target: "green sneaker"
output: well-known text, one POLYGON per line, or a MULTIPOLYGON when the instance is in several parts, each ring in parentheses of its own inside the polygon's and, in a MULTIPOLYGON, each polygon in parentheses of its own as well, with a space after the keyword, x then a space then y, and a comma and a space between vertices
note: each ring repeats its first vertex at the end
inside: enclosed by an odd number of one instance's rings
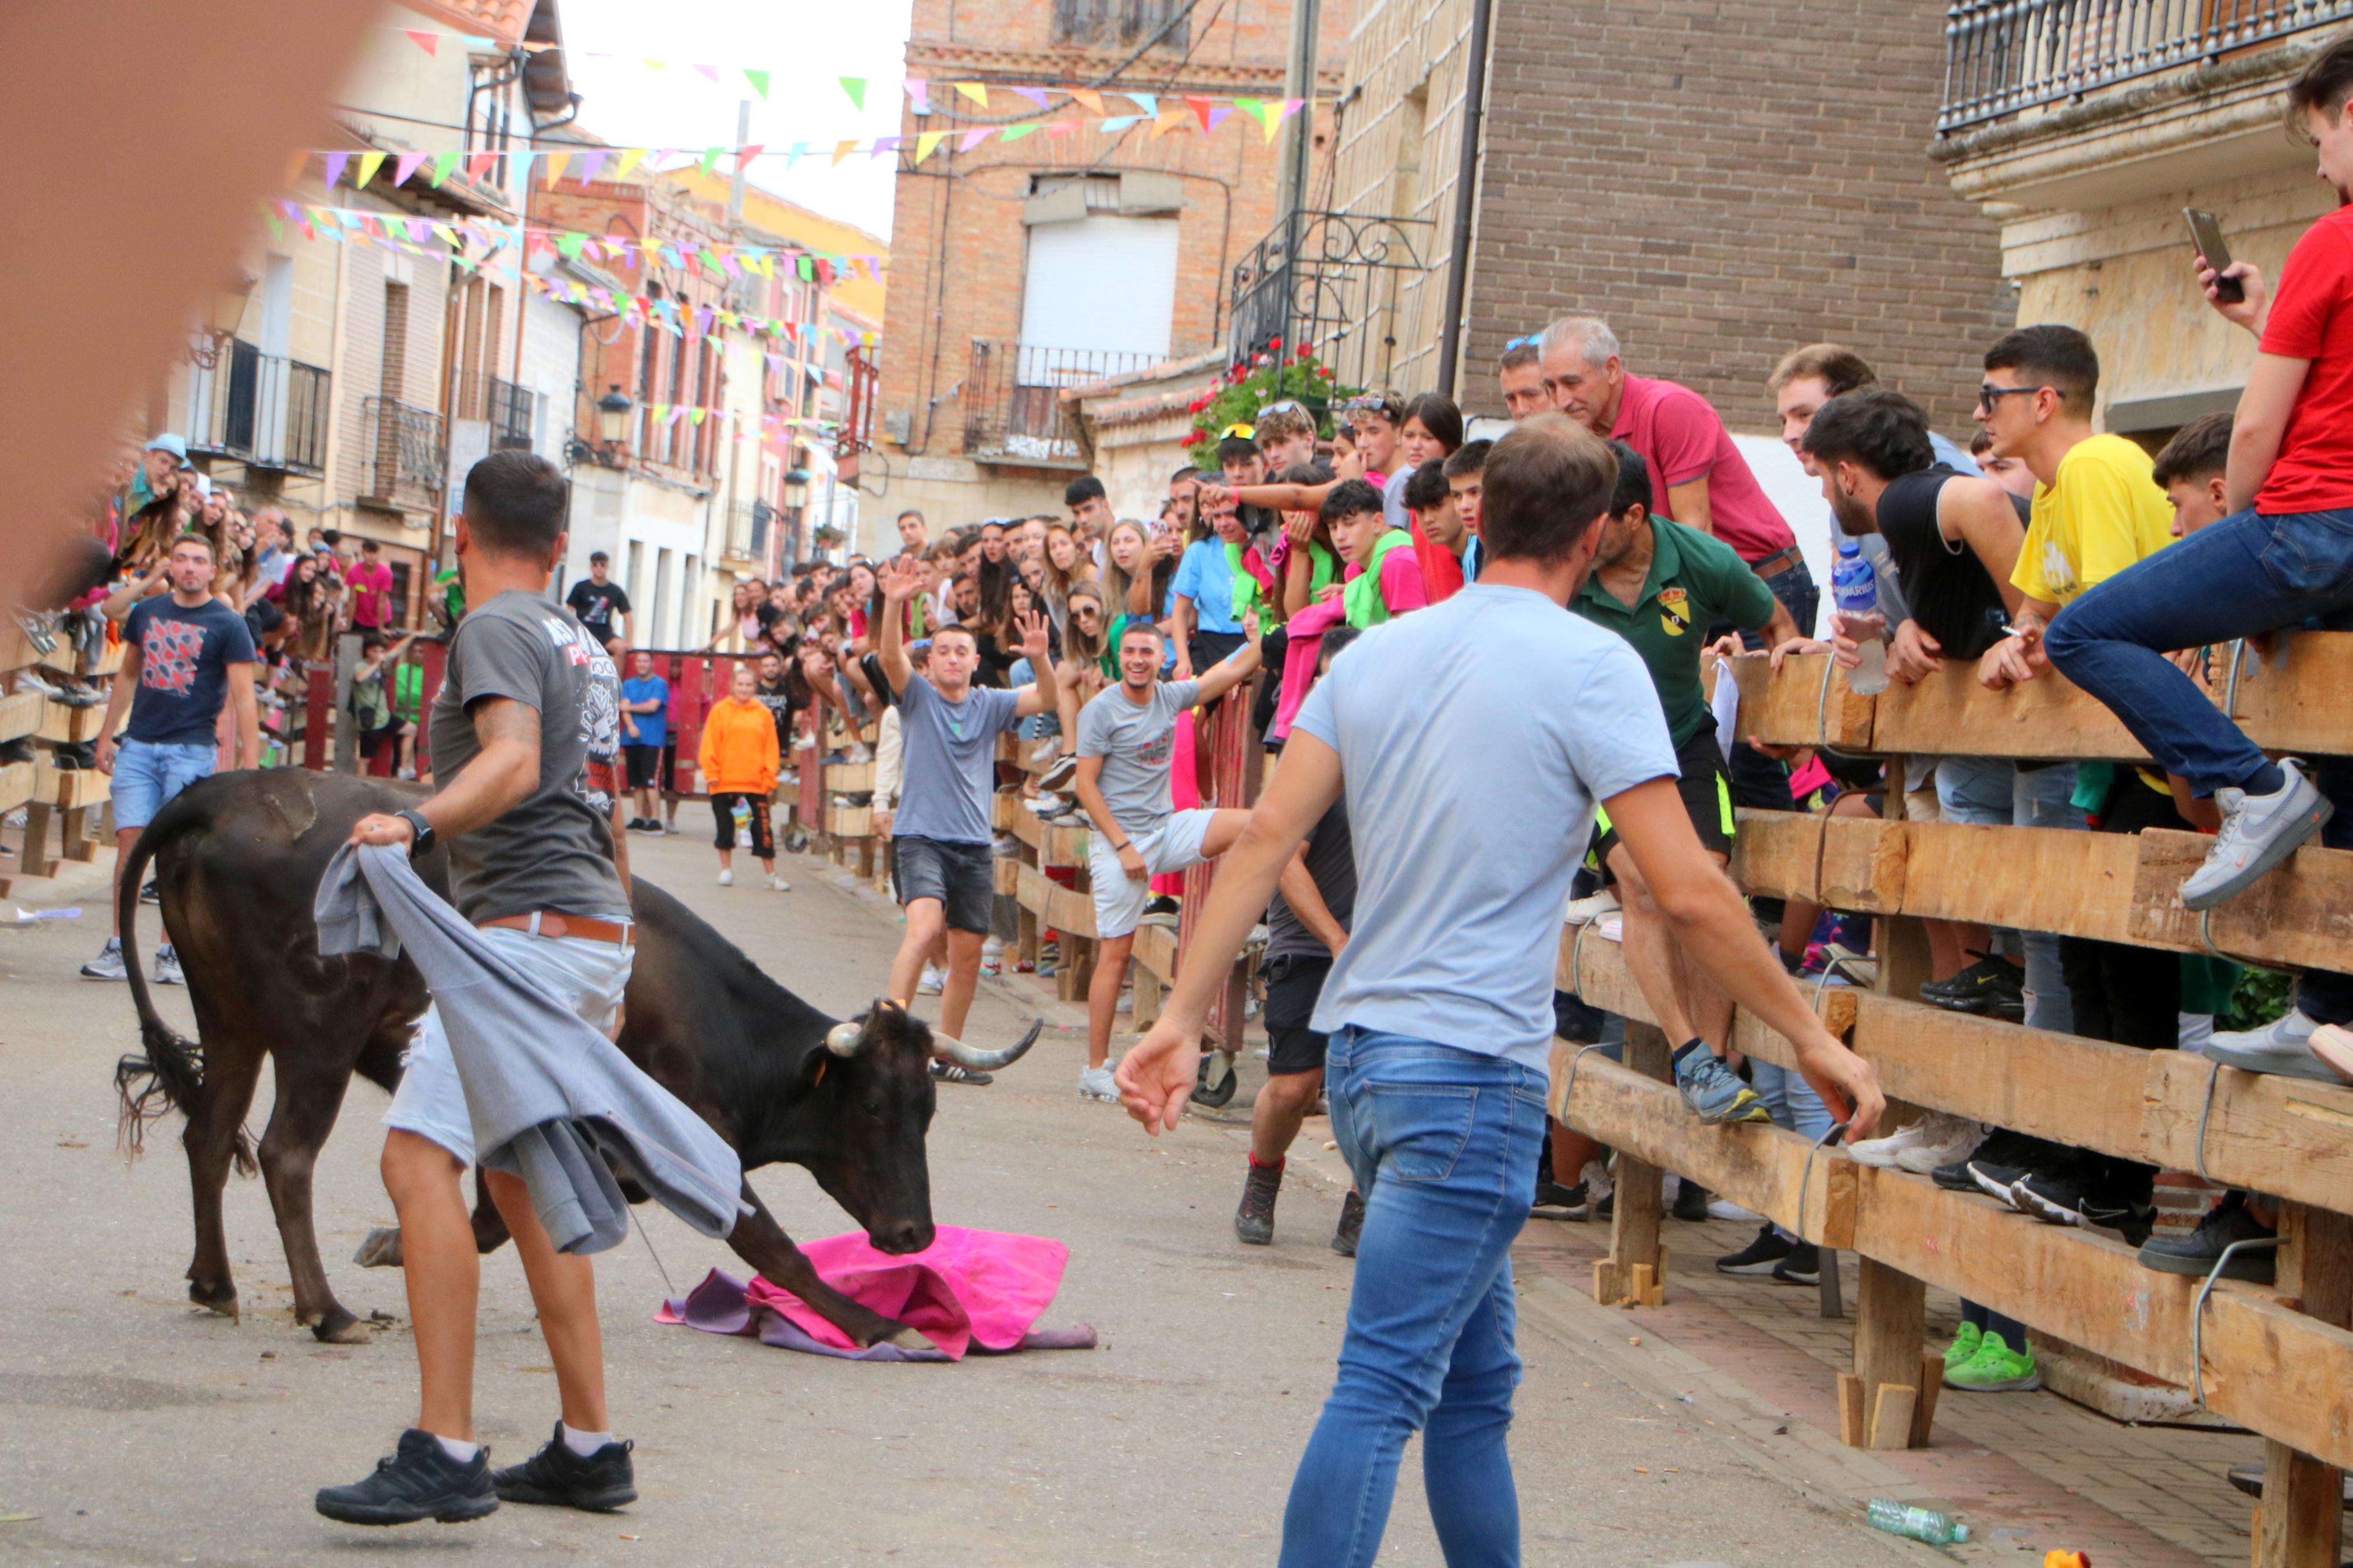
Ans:
POLYGON ((1959 1327, 1955 1339, 1943 1354, 1945 1371, 1948 1383, 1952 1373, 1974 1357, 1982 1344, 1983 1331, 1981 1326, 1965 1321, 1959 1327))
POLYGON ((2041 1388, 2042 1381, 2031 1348, 2011 1349, 1999 1332, 1988 1331, 1982 1335, 1977 1352, 1964 1364, 1947 1373, 1947 1385, 1967 1392, 2027 1392, 2041 1388))

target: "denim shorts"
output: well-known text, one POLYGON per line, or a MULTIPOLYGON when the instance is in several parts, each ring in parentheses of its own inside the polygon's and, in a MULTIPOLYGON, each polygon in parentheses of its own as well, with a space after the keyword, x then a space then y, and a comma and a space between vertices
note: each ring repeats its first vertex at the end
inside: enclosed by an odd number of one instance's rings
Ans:
MULTIPOLYGON (((609 1037, 616 1031, 634 959, 634 947, 577 937, 552 938, 505 926, 479 929, 477 935, 501 956, 569 1006, 579 1017, 609 1037)), ((473 1164, 476 1152, 469 1108, 436 1001, 420 1022, 383 1125, 421 1135, 448 1152, 462 1164, 473 1164)))
POLYGON ((211 775, 216 771, 216 747, 209 741, 200 743, 158 743, 125 739, 117 749, 110 786, 117 831, 143 828, 170 799, 196 781, 211 775))
POLYGON ((989 931, 995 896, 995 860, 990 845, 942 841, 918 836, 901 836, 891 840, 893 875, 899 901, 902 907, 923 898, 941 902, 944 921, 948 929, 986 934, 989 931))

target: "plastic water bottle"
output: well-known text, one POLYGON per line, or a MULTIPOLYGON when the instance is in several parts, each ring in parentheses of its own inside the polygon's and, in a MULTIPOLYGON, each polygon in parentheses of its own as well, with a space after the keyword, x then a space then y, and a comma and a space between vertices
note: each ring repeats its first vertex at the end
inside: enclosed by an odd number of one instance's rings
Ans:
POLYGON ((732 815, 735 831, 735 844, 738 848, 749 848, 753 847, 750 808, 747 802, 740 798, 733 804, 732 815))
POLYGON ((1884 647, 1879 637, 1886 621, 1877 604, 1875 579, 1871 563, 1862 556, 1858 542, 1843 535, 1838 542, 1838 559, 1832 572, 1833 593, 1843 632, 1860 643, 1860 665, 1847 673, 1847 685, 1855 694, 1868 696, 1883 691, 1889 683, 1884 662, 1884 647))
POLYGON ((1939 1545, 1965 1542, 1969 1537, 1968 1528, 1947 1514, 1886 1500, 1872 1500, 1868 1505, 1867 1522, 1873 1528, 1890 1533, 1939 1545))

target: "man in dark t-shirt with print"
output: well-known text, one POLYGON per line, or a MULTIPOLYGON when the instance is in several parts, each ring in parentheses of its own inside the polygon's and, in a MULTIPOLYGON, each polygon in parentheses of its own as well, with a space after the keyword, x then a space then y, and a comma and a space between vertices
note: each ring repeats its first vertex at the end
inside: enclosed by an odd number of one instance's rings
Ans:
POLYGON ((600 551, 590 555, 590 576, 574 584, 565 602, 577 618, 609 652, 614 643, 626 637, 626 621, 632 609, 626 590, 607 580, 610 562, 607 554, 600 551))
MULTIPOLYGON (((165 803, 191 784, 214 773, 217 762, 216 726, 225 703, 233 708, 234 763, 238 767, 259 766, 259 731, 254 680, 256 651, 247 621, 210 594, 216 566, 210 543, 200 534, 185 534, 174 542, 164 570, 172 591, 139 601, 123 622, 124 652, 95 749, 97 766, 110 776, 119 848, 117 883, 140 834, 165 803), (119 744, 114 739, 128 710, 129 727, 119 744)), ((109 904, 116 924, 99 956, 80 970, 85 978, 127 979, 120 943, 120 897, 109 904)), ((162 984, 182 983, 174 949, 167 940, 156 952, 154 978, 162 984)))
MULTIPOLYGON (((544 594, 564 549, 569 486, 554 465, 524 452, 500 452, 470 469, 454 542, 471 609, 453 637, 429 725, 438 791, 411 809, 362 818, 353 842, 406 847, 413 858, 448 837, 452 901, 501 959, 608 1035, 615 1030, 634 954, 618 759, 621 723, 617 670, 598 639, 544 594)), ((480 1181, 512 1234, 554 1370, 562 1416, 549 1443, 523 1464, 492 1473, 473 1429, 472 1375, 480 1265, 460 1181, 475 1159, 471 1118, 440 1015, 450 996, 427 1009, 389 1110, 382 1173, 400 1221, 405 1275, 421 1381, 420 1411, 392 1456, 359 1482, 319 1490, 317 1510, 340 1522, 380 1525, 480 1519, 506 1500, 608 1510, 636 1499, 628 1446, 609 1431, 594 1278, 588 1257, 555 1253, 521 1177, 485 1171, 480 1181)))

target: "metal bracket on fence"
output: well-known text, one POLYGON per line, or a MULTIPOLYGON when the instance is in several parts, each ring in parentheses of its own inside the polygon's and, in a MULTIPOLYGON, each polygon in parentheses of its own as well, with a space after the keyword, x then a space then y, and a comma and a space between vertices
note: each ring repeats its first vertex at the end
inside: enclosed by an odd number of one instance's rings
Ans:
POLYGON ((2254 959, 2222 950, 2211 940, 2211 926, 2213 910, 2200 911, 2199 939, 2208 952, 2218 959, 2244 966, 2261 969, 2295 969, 2298 966, 2284 964, 2275 958, 2254 959))
POLYGON ((1828 750, 1827 732, 1827 700, 1836 667, 1834 655, 1826 660, 1824 672, 1818 695, 1816 746, 1818 750, 1828 750))
POLYGON ((2235 719, 2235 709, 2245 646, 2244 639, 2232 639, 2232 653, 2222 709, 2224 718, 2235 719))
POLYGON ((2227 1245, 2200 1288, 2193 1308, 2192 1343, 2193 1371, 2193 1396, 2200 1410, 2207 1408, 2202 1375, 2202 1331, 2203 1312, 2211 1292, 2232 1258, 2242 1249, 2275 1248, 2280 1245, 2279 1237, 2247 1237, 2227 1245))
POLYGON ((1833 1124, 1810 1148, 1802 1171, 1797 1215, 1799 1239, 1803 1241, 1802 1228, 1806 1219, 1806 1208, 1811 1172, 1816 1153, 1833 1141, 1841 1137, 1848 1127, 1848 1122, 1841 1121, 1833 1124))
POLYGON ((2210 1075, 2201 1103, 2193 1153, 2196 1173, 2211 1185, 2219 1184, 2207 1169, 2206 1161, 2207 1130, 2218 1084, 2221 1063, 2210 1059, 2210 1075))
POLYGON ((1565 1083, 1562 1098, 1562 1108, 1565 1112, 1568 1110, 1573 1094, 1575 1079, 1583 1056, 1593 1050, 1604 1048, 1607 1042, 1594 1042, 1581 1047, 1572 1058, 1570 1069, 1565 1083))

